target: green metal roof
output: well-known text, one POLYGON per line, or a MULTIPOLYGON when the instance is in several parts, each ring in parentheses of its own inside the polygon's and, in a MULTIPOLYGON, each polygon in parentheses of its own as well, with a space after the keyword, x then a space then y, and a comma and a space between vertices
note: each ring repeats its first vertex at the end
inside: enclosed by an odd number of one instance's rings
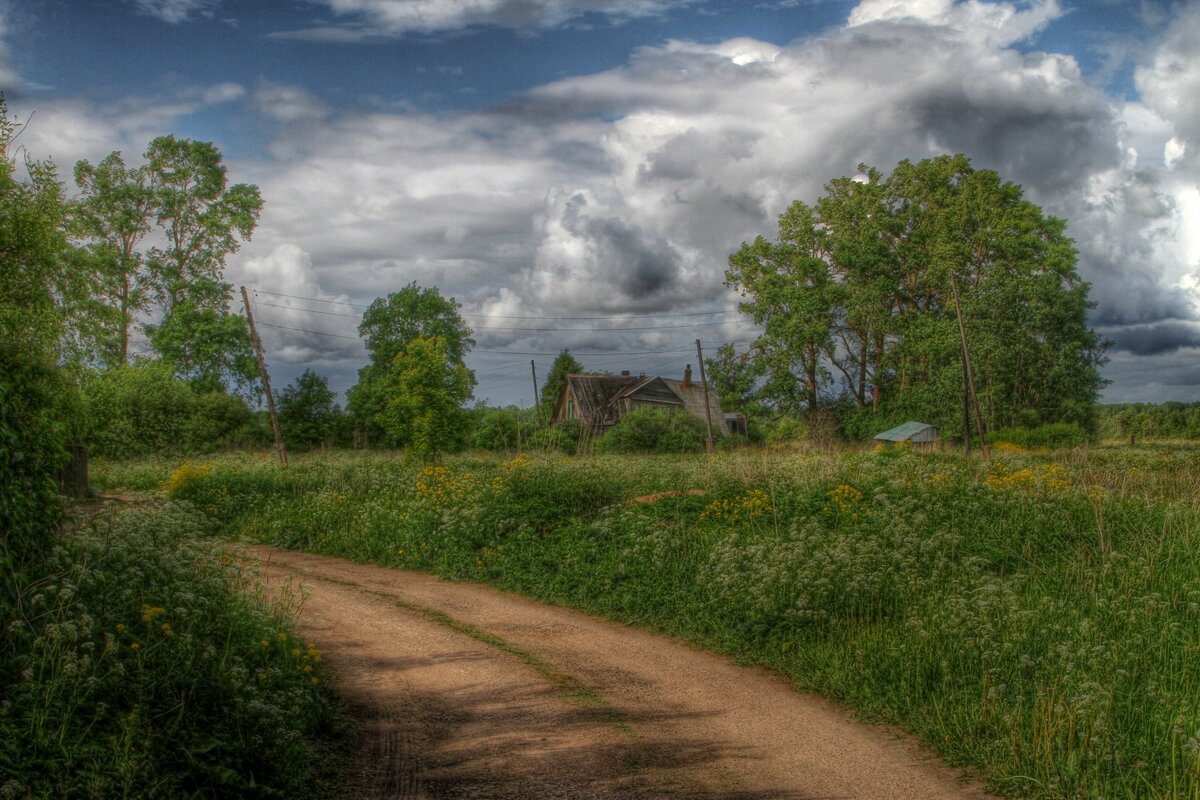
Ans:
POLYGON ((914 435, 928 428, 935 427, 931 425, 914 421, 910 421, 878 434, 874 438, 875 440, 894 441, 898 442, 907 440, 914 435))

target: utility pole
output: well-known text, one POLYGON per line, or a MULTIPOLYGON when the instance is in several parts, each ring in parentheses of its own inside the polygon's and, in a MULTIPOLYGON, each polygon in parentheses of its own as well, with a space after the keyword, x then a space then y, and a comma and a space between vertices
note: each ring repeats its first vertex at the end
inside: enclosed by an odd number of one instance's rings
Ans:
POLYGON ((540 429, 543 423, 538 392, 538 388, 535 363, 534 359, 531 359, 531 371, 533 383, 533 389, 538 426, 540 429))
POLYGON ((964 455, 969 455, 971 450, 970 427, 970 412, 969 399, 968 376, 966 366, 965 349, 960 346, 960 354, 962 357, 962 402, 963 424, 962 432, 963 438, 964 455))
POLYGON ((286 452, 279 425, 268 373, 263 354, 261 341, 258 335, 246 288, 242 285, 241 290, 253 344, 268 404, 269 415, 272 426, 275 442, 281 463, 285 468, 288 464, 286 452))
POLYGON ((951 271, 950 276, 962 348, 963 363, 972 405, 975 415, 980 447, 985 460, 990 460, 990 449, 987 443, 983 420, 980 412, 964 323, 959 292, 953 271, 951 271))
POLYGON ((711 415, 708 386, 705 376, 705 371, 701 345, 701 339, 696 339, 696 349, 704 395, 707 431, 706 452, 710 454, 715 453, 715 446, 713 436, 711 415))

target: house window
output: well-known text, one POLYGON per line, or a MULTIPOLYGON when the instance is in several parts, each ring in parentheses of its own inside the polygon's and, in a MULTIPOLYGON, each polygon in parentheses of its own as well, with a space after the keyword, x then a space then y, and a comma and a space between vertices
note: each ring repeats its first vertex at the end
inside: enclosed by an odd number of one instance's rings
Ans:
POLYGON ((575 417, 575 412, 574 401, 570 399, 567 400, 566 417, 567 420, 573 420, 575 417))

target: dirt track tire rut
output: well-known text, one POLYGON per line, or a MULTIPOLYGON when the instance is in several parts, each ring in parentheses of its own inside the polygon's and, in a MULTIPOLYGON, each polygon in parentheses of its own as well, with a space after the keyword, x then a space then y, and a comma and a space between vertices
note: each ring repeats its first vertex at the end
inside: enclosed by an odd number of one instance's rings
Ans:
POLYGON ((333 558, 255 547, 265 580, 275 588, 298 580, 306 596, 299 621, 302 634, 323 650, 334 685, 359 723, 362 739, 352 769, 350 798, 491 798, 495 800, 681 797, 702 800, 946 799, 990 797, 892 729, 862 724, 823 700, 796 692, 779 677, 636 629, 470 584, 444 582, 432 576, 351 563, 333 558))

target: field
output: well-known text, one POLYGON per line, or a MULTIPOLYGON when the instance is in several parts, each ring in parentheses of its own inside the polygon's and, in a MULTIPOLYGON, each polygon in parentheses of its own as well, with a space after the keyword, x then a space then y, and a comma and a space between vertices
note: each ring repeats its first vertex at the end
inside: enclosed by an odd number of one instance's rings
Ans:
POLYGON ((669 633, 786 674, 798 687, 830 696, 867 718, 891 721, 910 729, 955 764, 969 765, 998 790, 1015 797, 1200 798, 1200 448, 1165 444, 1135 448, 1103 447, 1040 455, 1006 446, 991 464, 954 455, 898 449, 880 452, 736 452, 712 457, 459 457, 426 468, 388 455, 331 454, 300 457, 284 472, 265 455, 223 457, 201 463, 141 462, 98 465, 94 477, 106 490, 164 488, 222 522, 229 536, 489 584, 669 633))

